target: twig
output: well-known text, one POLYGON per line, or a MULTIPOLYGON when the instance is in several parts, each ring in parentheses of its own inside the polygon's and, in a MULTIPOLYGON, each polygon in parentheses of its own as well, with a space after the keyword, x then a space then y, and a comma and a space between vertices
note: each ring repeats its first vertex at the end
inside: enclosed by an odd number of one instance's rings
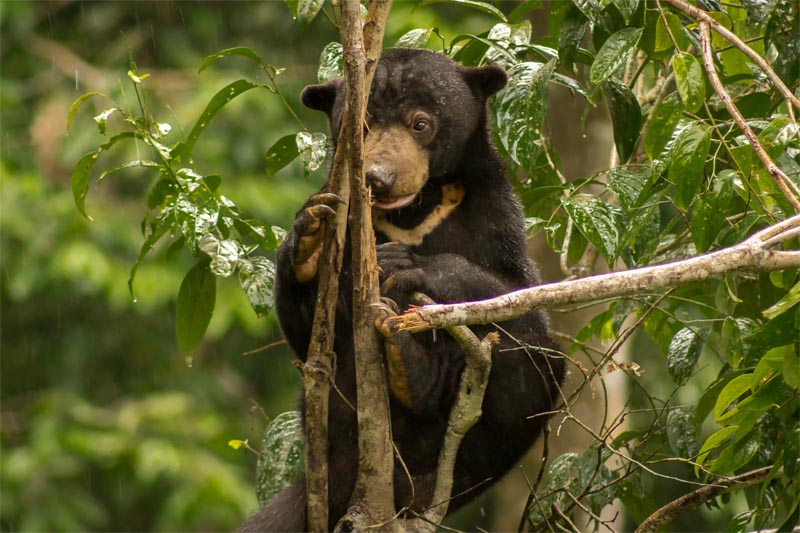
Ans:
POLYGON ((781 79, 772 69, 765 59, 757 53, 732 32, 723 26, 704 11, 681 0, 663 0, 663 1, 700 22, 704 22, 744 54, 757 65, 778 90, 787 102, 790 116, 794 120, 792 105, 800 111, 800 101, 784 83, 781 79))
POLYGON ((459 325, 477 325, 503 321, 522 316, 536 309, 567 304, 587 302, 609 297, 625 296, 647 290, 665 289, 707 279, 729 271, 742 270, 769 271, 800 267, 800 251, 784 251, 770 249, 775 245, 794 235, 794 230, 800 226, 800 214, 755 234, 739 244, 719 251, 668 264, 600 275, 574 280, 543 285, 520 290, 488 300, 455 304, 444 304, 414 308, 399 316, 388 320, 396 322, 400 329, 416 332, 459 325))
POLYGON ((699 25, 701 46, 704 66, 713 87, 719 97, 736 123, 746 136, 757 155, 797 213, 800 213, 800 189, 772 160, 761 145, 757 137, 734 103, 718 76, 714 64, 712 47, 708 23, 701 19, 699 25))
POLYGON ((652 514, 640 524, 634 533, 647 533, 654 532, 673 519, 683 511, 693 509, 706 502, 732 489, 743 488, 761 482, 769 473, 775 465, 761 468, 732 477, 715 481, 714 484, 704 486, 677 499, 670 502, 659 509, 652 514))

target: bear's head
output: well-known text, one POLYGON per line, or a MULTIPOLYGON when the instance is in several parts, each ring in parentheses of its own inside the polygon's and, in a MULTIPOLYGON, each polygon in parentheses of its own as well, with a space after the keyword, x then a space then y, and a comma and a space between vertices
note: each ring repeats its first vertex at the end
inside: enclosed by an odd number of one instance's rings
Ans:
MULTIPOLYGON (((505 86, 507 77, 502 68, 495 66, 464 68, 441 54, 419 49, 398 49, 384 52, 374 74, 367 110, 364 153, 365 178, 372 191, 375 208, 386 210, 399 209, 411 203, 429 180, 446 182, 456 171, 471 140, 477 135, 486 137, 485 108, 487 98, 505 86)), ((344 85, 342 78, 327 83, 306 87, 300 97, 305 106, 328 113, 334 144, 338 136, 345 104, 344 85)))

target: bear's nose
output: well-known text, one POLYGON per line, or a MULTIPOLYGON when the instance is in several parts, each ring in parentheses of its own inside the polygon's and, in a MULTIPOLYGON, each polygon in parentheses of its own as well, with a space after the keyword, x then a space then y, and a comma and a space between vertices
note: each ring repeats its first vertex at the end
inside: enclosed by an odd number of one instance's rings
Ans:
POLYGON ((379 164, 373 164, 366 169, 365 178, 368 185, 377 193, 385 193, 389 191, 395 183, 397 175, 396 171, 379 164))

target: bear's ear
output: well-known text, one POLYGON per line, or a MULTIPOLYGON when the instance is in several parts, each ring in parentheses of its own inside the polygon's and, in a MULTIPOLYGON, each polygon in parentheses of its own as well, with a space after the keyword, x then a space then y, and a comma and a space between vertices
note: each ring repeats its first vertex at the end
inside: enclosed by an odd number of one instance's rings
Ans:
POLYGON ((474 94, 480 98, 485 99, 502 89, 506 84, 508 80, 507 74, 502 67, 495 65, 480 67, 461 67, 462 74, 466 82, 470 87, 474 94))
POLYGON ((341 80, 334 80, 324 84, 306 86, 301 94, 301 100, 304 105, 312 109, 322 111, 330 115, 334 106, 339 86, 341 80))

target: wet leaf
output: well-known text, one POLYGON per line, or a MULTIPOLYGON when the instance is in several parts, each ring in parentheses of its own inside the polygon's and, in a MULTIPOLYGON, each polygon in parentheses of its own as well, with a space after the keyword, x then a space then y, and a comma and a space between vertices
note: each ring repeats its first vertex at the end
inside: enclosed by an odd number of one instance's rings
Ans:
POLYGON ((497 45, 490 46, 485 55, 485 62, 502 65, 508 68, 516 64, 516 60, 513 55, 509 58, 507 52, 511 52, 513 54, 515 47, 526 45, 530 42, 532 31, 531 22, 526 20, 517 24, 499 23, 492 27, 487 36, 487 40, 497 42, 497 45))
POLYGON ((119 107, 113 107, 103 111, 97 115, 92 118, 97 123, 100 134, 106 135, 107 130, 106 126, 108 118, 115 112, 120 111, 119 107))
POLYGON ((320 61, 320 65, 318 71, 318 79, 319 83, 324 83, 343 76, 343 53, 342 45, 337 42, 332 42, 325 46, 321 54, 320 61))
POLYGON ((164 165, 158 163, 154 161, 146 160, 134 160, 118 166, 108 169, 101 173, 98 179, 98 183, 102 181, 107 176, 113 173, 129 168, 160 168, 165 169, 164 165))
POLYGON ((256 256, 242 261, 239 273, 239 280, 241 285, 248 297, 251 305, 256 313, 260 316, 268 314, 274 305, 274 287, 276 270, 273 262, 264 257, 256 256))
POLYGON ((183 355, 192 355, 203 337, 210 321, 214 310, 216 293, 216 277, 210 272, 210 260, 201 260, 186 275, 180 287, 176 304, 176 332, 179 349, 183 355))
POLYGON ((409 31, 403 35, 395 42, 394 47, 397 48, 420 48, 425 46, 430 39, 433 29, 434 28, 417 28, 409 31))
POLYGON ((639 4, 639 0, 612 0, 612 2, 626 21, 629 21, 637 9, 639 4))
POLYGON ((672 61, 673 70, 680 97, 684 104, 687 111, 694 113, 698 111, 702 105, 705 99, 705 83, 703 70, 701 65, 697 58, 687 53, 680 53, 673 56, 672 61))
POLYGON ((763 311, 763 315, 770 320, 771 320, 784 313, 800 302, 800 281, 791 288, 787 294, 782 297, 779 301, 769 308, 763 311))
POLYGON ((87 213, 85 207, 85 198, 88 192, 88 184, 90 174, 99 154, 94 151, 85 154, 79 159, 72 171, 71 177, 73 196, 77 208, 82 215, 89 220, 93 220, 87 213))
POLYGON ((575 194, 569 197, 563 197, 560 201, 575 225, 581 232, 585 238, 600 250, 609 265, 613 265, 619 253, 619 246, 623 220, 622 213, 619 208, 610 205, 595 196, 584 194, 575 194))
POLYGON ((677 138, 672 150, 668 175, 669 179, 677 188, 674 200, 675 205, 682 209, 687 210, 703 181, 705 164, 709 149, 711 138, 710 131, 703 125, 698 122, 693 122, 690 126, 683 130, 677 138))
MULTIPOLYGON (((249 81, 241 79, 231 83, 215 94, 209 102, 186 139, 183 152, 186 156, 186 160, 190 159, 194 146, 200 135, 205 129, 214 117, 226 104, 239 95, 253 88, 262 87, 262 85, 253 83, 249 81)), ((167 150, 167 158, 172 156, 167 150)))
POLYGON ((266 157, 266 171, 268 177, 272 177, 280 170, 296 159, 299 154, 296 138, 298 134, 290 134, 282 137, 277 141, 267 150, 266 157))
POLYGON ((202 238, 199 247, 212 259, 209 268, 213 274, 220 277, 228 277, 233 274, 238 264, 243 252, 238 242, 228 239, 219 241, 214 249, 202 249, 202 238))
POLYGON ((683 104, 678 93, 672 93, 664 98, 656 107, 652 112, 651 119, 644 142, 645 151, 651 160, 661 159, 663 151, 672 138, 672 134, 682 115, 683 111, 683 104))
POLYGON ((297 0, 297 5, 295 13, 294 13, 297 19, 301 24, 306 25, 310 23, 316 16, 324 5, 324 0, 297 0))
POLYGON ((630 54, 637 45, 642 34, 643 28, 626 28, 615 33, 608 38, 599 50, 591 67, 590 72, 590 82, 597 84, 614 76, 618 70, 624 65, 630 54))
POLYGON ((321 166, 325 159, 327 151, 326 143, 327 139, 325 134, 320 132, 308 133, 310 132, 299 132, 296 136, 296 147, 301 159, 306 176, 315 171, 321 166))
POLYGON ((675 382, 679 385, 684 385, 693 372, 699 358, 702 349, 703 343, 702 339, 691 329, 685 327, 678 331, 674 336, 668 348, 667 361, 668 371, 675 382))
POLYGON ((263 504, 305 472, 305 445, 302 426, 302 419, 299 412, 294 411, 280 414, 270 423, 265 432, 262 447, 257 466, 257 480, 256 491, 259 502, 263 504))
POLYGON ((499 139, 503 147, 514 161, 524 168, 530 168, 540 142, 542 122, 545 116, 549 82, 555 69, 555 59, 545 64, 534 62, 517 63, 509 72, 509 81, 507 87, 495 101, 495 106, 499 128, 499 139))
POLYGON ((619 162, 623 164, 627 162, 633 153, 640 133, 641 119, 641 110, 637 101, 631 90, 624 83, 612 78, 603 82, 602 86, 609 103, 609 108, 611 113, 614 132, 615 147, 619 156, 619 162))
POLYGON ((561 25, 558 37, 558 50, 560 62, 569 69, 574 71, 574 64, 575 56, 582 42, 589 25, 588 21, 584 15, 575 7, 571 6, 567 12, 564 20, 561 25))
POLYGON ((694 417, 690 409, 683 408, 671 409, 667 415, 666 424, 667 439, 671 449, 676 456, 687 459, 693 459, 699 451, 699 444, 696 437, 694 417))
POLYGON ((263 66, 263 61, 260 55, 259 55, 250 48, 246 47, 232 47, 208 56, 204 59, 197 72, 200 73, 218 60, 224 57, 237 56, 246 57, 253 60, 258 64, 263 66))

